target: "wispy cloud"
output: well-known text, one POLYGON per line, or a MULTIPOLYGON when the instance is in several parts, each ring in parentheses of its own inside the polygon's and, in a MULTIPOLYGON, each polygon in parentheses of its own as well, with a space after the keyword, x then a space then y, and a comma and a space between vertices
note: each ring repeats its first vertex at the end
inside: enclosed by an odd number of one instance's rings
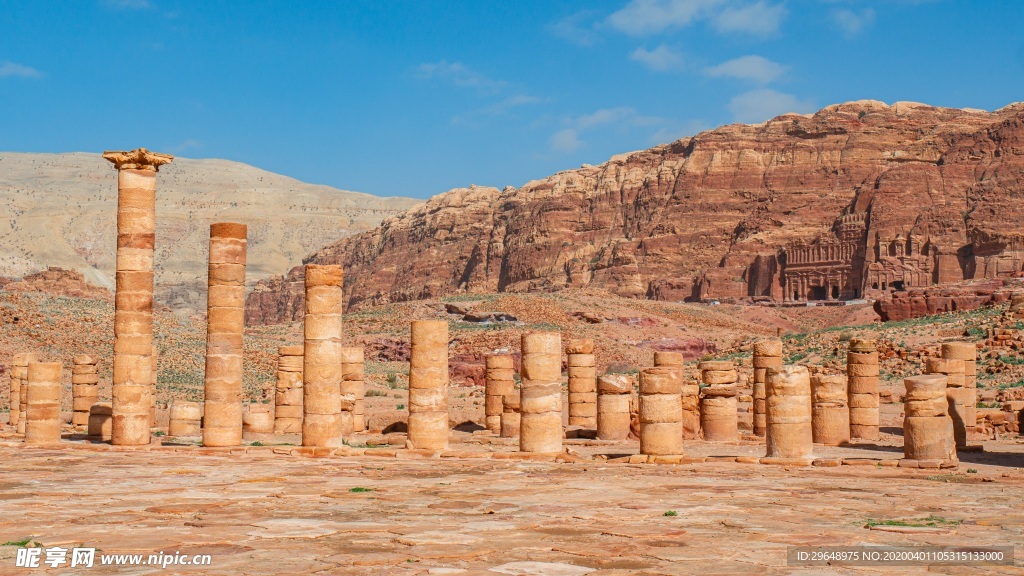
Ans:
POLYGON ((575 13, 569 16, 548 25, 547 29, 556 36, 579 46, 590 46, 599 41, 600 37, 594 11, 587 10, 575 13))
POLYGON ((713 18, 713 25, 719 32, 736 33, 745 33, 760 36, 769 36, 778 32, 786 12, 785 6, 781 4, 770 4, 763 1, 759 1, 752 4, 731 6, 727 6, 713 18))
POLYGON ((715 66, 704 68, 704 74, 711 77, 727 77, 753 81, 764 84, 772 82, 784 74, 787 68, 782 65, 758 55, 747 55, 727 61, 715 66))
POLYGON ((153 8, 154 7, 153 3, 148 0, 104 0, 101 2, 109 8, 118 9, 136 10, 153 8))
POLYGON ((585 144, 581 136, 590 131, 605 127, 617 127, 621 129, 628 129, 640 127, 662 126, 667 121, 658 117, 641 115, 633 107, 617 107, 600 109, 592 113, 566 119, 562 123, 566 126, 555 132, 549 139, 549 143, 552 150, 558 152, 573 152, 585 144))
POLYGON ((735 121, 745 123, 760 123, 782 114, 791 112, 798 113, 807 113, 813 111, 815 106, 811 100, 802 100, 793 95, 780 92, 775 90, 762 88, 734 96, 727 106, 733 116, 735 121))
POLYGON ((450 120, 453 124, 477 128, 486 124, 489 119, 509 114, 515 109, 522 107, 542 103, 542 98, 526 94, 518 94, 503 99, 491 105, 455 116, 450 120))
POLYGON ((193 139, 187 139, 177 145, 169 147, 171 153, 179 155, 189 150, 201 148, 204 145, 200 141, 193 139))
POLYGON ((687 26, 699 21, 708 21, 717 32, 768 36, 777 32, 787 12, 783 3, 775 4, 762 0, 751 2, 736 0, 632 0, 624 7, 608 16, 606 22, 609 27, 633 36, 643 36, 662 33, 687 26))
POLYGON ((471 88, 487 92, 497 92, 507 87, 508 83, 502 80, 493 79, 472 70, 460 62, 449 62, 442 60, 436 63, 425 63, 418 66, 416 72, 416 77, 424 80, 437 79, 449 81, 455 85, 461 87, 471 88))
POLYGON ((865 28, 873 24, 875 17, 875 12, 871 7, 858 12, 850 9, 843 8, 832 11, 831 16, 833 21, 842 31, 846 38, 852 38, 856 36, 865 28))
POLYGON ((5 77, 13 77, 36 78, 40 77, 44 74, 34 68, 24 65, 8 61, 0 61, 0 78, 5 77))
POLYGON ((630 59, 639 62, 648 68, 655 71, 668 71, 680 69, 684 63, 684 57, 676 51, 663 44, 652 50, 648 50, 642 47, 634 50, 630 55, 630 59))

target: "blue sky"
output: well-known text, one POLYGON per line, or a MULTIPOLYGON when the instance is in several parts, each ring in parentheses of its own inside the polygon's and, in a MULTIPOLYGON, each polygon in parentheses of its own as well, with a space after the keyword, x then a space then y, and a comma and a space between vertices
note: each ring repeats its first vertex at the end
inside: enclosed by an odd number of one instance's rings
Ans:
POLYGON ((266 2, 190 2, 167 0, 0 1, 0 150, 33 152, 98 151, 143 146, 192 158, 228 158, 315 183, 378 194, 426 197, 464 184, 521 186, 526 181, 733 122, 758 122, 785 111, 811 112, 829 104, 856 99, 911 100, 946 106, 994 109, 1024 98, 1024 2, 693 0, 544 1, 266 2))

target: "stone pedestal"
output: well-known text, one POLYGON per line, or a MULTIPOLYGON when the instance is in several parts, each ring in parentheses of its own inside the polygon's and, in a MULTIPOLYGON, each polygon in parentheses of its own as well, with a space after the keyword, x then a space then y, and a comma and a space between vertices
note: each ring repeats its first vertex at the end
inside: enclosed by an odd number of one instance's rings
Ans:
POLYGON ((783 344, 781 340, 775 339, 766 339, 754 343, 752 360, 753 368, 753 412, 752 433, 757 436, 765 436, 766 430, 766 392, 765 387, 767 369, 781 367, 783 363, 783 344))
POLYGON ((242 427, 243 433, 243 437, 248 440, 260 440, 273 434, 274 426, 274 415, 269 404, 249 404, 243 414, 243 422, 242 427))
POLYGON ((587 339, 569 340, 566 346, 568 385, 568 424, 572 426, 580 426, 590 429, 596 429, 597 412, 596 369, 593 340, 587 339))
POLYGON ((27 404, 25 416, 25 428, 24 443, 37 445, 59 443, 61 438, 60 404, 61 398, 61 375, 62 367, 60 363, 44 363, 34 362, 29 364, 27 371, 27 404))
POLYGON ((297 434, 302 432, 303 408, 303 346, 293 346, 279 346, 275 400, 275 421, 274 428, 276 434, 297 434))
POLYGON ((411 328, 411 353, 410 358, 408 440, 412 447, 419 449, 447 450, 450 430, 447 399, 449 375, 448 354, 448 323, 444 321, 413 321, 411 328))
POLYGON ((908 378, 903 381, 906 388, 904 428, 904 455, 906 459, 917 460, 956 460, 956 450, 953 432, 953 421, 949 418, 946 391, 947 376, 940 374, 932 374, 908 378))
POLYGON ((850 431, 847 384, 845 376, 816 374, 811 377, 812 411, 812 422, 813 442, 818 444, 831 445, 839 445, 848 444, 850 440, 850 431))
POLYGON ((25 430, 25 414, 27 407, 27 393, 28 365, 38 361, 35 353, 20 353, 14 355, 11 368, 11 423, 16 426, 16 431, 23 434, 25 430))
POLYGON ((847 359, 848 398, 851 439, 879 440, 879 361, 875 340, 851 339, 847 359))
POLYGON ((321 265, 307 264, 305 268, 305 305, 304 330, 302 446, 337 447, 343 444, 340 392, 342 379, 341 351, 342 347, 342 299, 343 273, 341 265, 321 265))
POLYGON ((766 375, 766 432, 767 458, 780 458, 808 459, 812 457, 813 439, 811 420, 811 389, 810 378, 807 368, 803 366, 784 366, 775 368, 768 368, 766 375))
POLYGON ((172 162, 173 156, 155 153, 142 148, 129 152, 104 152, 103 157, 115 164, 118 171, 117 244, 116 257, 114 343, 112 388, 112 443, 116 445, 138 446, 150 444, 150 426, 152 401, 153 297, 153 268, 155 237, 155 208, 156 176, 159 166, 172 162))
POLYGON ((564 435, 562 423, 561 370, 561 337, 559 333, 549 332, 537 332, 521 335, 521 360, 521 401, 520 452, 546 453, 561 452, 564 435))
MULTIPOLYGON (((348 347, 342 349, 342 365, 343 377, 341 390, 342 398, 343 417, 348 402, 351 401, 351 432, 361 432, 366 430, 365 401, 365 353, 363 347, 348 347)), ((348 425, 343 421, 343 428, 348 425)))
POLYGON ((247 234, 246 225, 231 223, 211 224, 209 251, 207 341, 203 433, 203 445, 213 447, 240 446, 242 442, 243 414, 243 347, 247 234))
POLYGON ((621 374, 606 374, 598 378, 597 385, 598 398, 597 403, 597 438, 603 440, 624 440, 629 437, 631 421, 630 400, 633 389, 633 382, 628 376, 621 374))
POLYGON ((521 406, 520 393, 520 389, 514 389, 511 395, 506 395, 503 399, 503 408, 500 420, 500 436, 504 438, 518 438, 520 433, 521 419, 521 414, 520 410, 521 406))
POLYGON ((79 429, 87 429, 91 406, 99 401, 99 390, 97 366, 97 361, 95 357, 90 355, 77 355, 73 357, 72 376, 72 388, 73 406, 72 425, 79 429))
POLYGON ((191 402, 179 400, 174 400, 169 407, 169 420, 168 435, 174 437, 193 437, 201 435, 201 405, 196 402, 191 402))
POLYGON ((112 437, 113 422, 112 411, 112 403, 100 402, 95 404, 91 407, 87 433, 91 437, 100 439, 104 441, 110 441, 112 437))
POLYGON ((928 358, 925 363, 925 374, 940 374, 946 376, 946 394, 948 406, 948 413, 953 423, 954 437, 957 448, 964 448, 967 444, 967 412, 971 397, 970 391, 965 387, 965 363, 963 359, 945 358, 928 358))
POLYGON ((507 354, 490 354, 485 357, 486 376, 485 383, 485 427, 496 435, 501 433, 501 421, 505 398, 511 396, 515 388, 514 375, 514 358, 507 354))
POLYGON ((967 342, 949 342, 941 345, 941 357, 948 359, 962 360, 964 364, 964 392, 959 393, 963 396, 963 404, 964 408, 963 419, 968 432, 973 431, 977 424, 977 349, 975 344, 967 342))
POLYGON ((722 361, 706 361, 699 364, 702 381, 706 386, 702 391, 701 408, 701 423, 704 439, 710 441, 739 441, 737 408, 738 408, 736 383, 738 375, 732 362, 722 361))
POLYGON ((648 455, 681 455, 683 451, 682 426, 682 409, 680 397, 682 385, 682 371, 675 367, 663 366, 641 370, 639 376, 639 395, 640 453, 648 455))

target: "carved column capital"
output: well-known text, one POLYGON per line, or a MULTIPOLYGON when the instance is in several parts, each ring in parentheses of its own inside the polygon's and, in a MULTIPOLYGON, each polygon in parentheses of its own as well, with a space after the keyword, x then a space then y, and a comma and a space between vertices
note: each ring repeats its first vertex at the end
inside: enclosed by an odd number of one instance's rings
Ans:
POLYGON ((133 169, 157 172, 160 166, 172 162, 174 158, 173 155, 152 152, 144 148, 140 148, 130 151, 105 151, 102 156, 109 161, 113 163, 118 170, 133 169))

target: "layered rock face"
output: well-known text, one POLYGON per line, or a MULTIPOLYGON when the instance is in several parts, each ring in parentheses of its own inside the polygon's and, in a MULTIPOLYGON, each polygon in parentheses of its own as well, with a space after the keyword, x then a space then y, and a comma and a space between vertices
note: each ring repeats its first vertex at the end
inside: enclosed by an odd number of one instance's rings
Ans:
MULTIPOLYGON (((599 287, 623 296, 668 300, 731 298, 793 299, 794 291, 784 284, 787 251, 800 246, 812 259, 800 260, 798 300, 856 297, 870 292, 882 297, 887 290, 1017 274, 1024 263, 1024 234, 1018 225, 1024 209, 1024 105, 1018 104, 993 112, 937 108, 919 104, 861 101, 828 107, 811 116, 787 114, 760 125, 731 125, 643 151, 617 156, 599 166, 585 166, 506 190, 478 187, 448 191, 368 232, 333 243, 305 260, 309 263, 342 263, 348 270, 345 293, 349 305, 429 298, 457 292, 552 291, 570 287, 599 287), (843 252, 842 242, 859 243, 843 252)), ((260 283, 249 297, 247 317, 259 323, 297 319, 302 312, 302 267, 260 283)))

